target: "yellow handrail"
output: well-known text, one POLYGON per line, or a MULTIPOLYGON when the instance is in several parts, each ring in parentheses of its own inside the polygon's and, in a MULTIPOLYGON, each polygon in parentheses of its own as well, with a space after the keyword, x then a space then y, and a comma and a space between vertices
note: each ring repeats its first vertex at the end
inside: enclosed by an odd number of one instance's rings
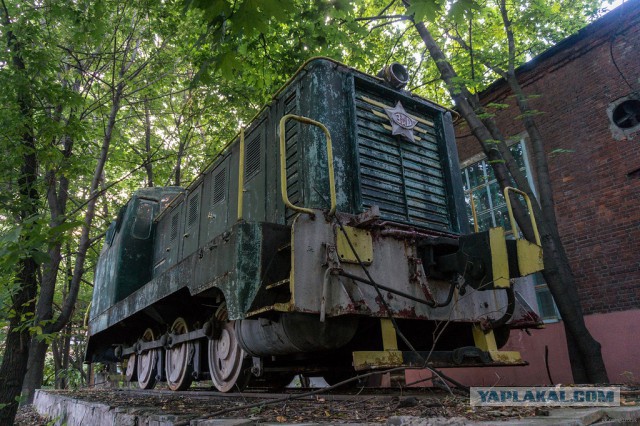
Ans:
POLYGON ((83 326, 86 328, 88 325, 89 318, 91 306, 92 306, 92 302, 90 302, 87 307, 83 320, 83 326))
POLYGON ((239 166, 238 189, 238 198, 237 219, 238 221, 242 220, 243 214, 243 205, 244 183, 244 175, 245 153, 245 145, 244 128, 240 128, 239 154, 239 166))
POLYGON ((541 241, 533 211, 531 201, 528 195, 524 192, 518 189, 511 187, 504 187, 504 194, 507 205, 511 226, 514 233, 517 237, 516 230, 516 224, 511 203, 508 192, 512 191, 519 194, 524 197, 530 214, 529 214, 535 237, 537 245, 541 246, 541 241))
POLYGON ((470 191, 469 194, 470 198, 470 202, 474 224, 474 233, 478 233, 479 226, 478 222, 477 213, 475 206, 475 204, 473 195, 473 191, 470 191))
POLYGON ((331 136, 327 128, 321 123, 306 117, 288 114, 281 118, 279 127, 280 133, 280 156, 281 178, 281 190, 282 198, 286 206, 292 210, 313 215, 314 211, 310 209, 293 205, 288 198, 286 170, 286 140, 285 136, 286 128, 286 121, 292 119, 307 124, 313 125, 322 129, 325 134, 327 147, 327 155, 329 178, 330 200, 331 205, 329 215, 335 214, 337 204, 336 199, 332 147, 332 143, 331 136))

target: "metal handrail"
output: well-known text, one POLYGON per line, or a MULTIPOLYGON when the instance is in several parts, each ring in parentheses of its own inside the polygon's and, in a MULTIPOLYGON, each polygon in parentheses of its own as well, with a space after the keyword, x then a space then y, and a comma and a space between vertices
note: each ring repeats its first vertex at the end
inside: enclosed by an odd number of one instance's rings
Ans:
POLYGON ((238 189, 238 196, 237 219, 238 221, 242 220, 243 214, 243 206, 244 184, 244 176, 245 154, 245 141, 244 128, 240 128, 239 153, 239 166, 238 189))
POLYGON ((474 232, 478 234, 479 227, 477 215, 477 211, 476 211, 474 199, 473 194, 473 190, 469 191, 470 200, 470 204, 472 212, 472 216, 474 221, 474 232))
POLYGON ((513 187, 504 187, 504 194, 507 205, 511 226, 515 236, 516 234, 516 224, 511 203, 508 192, 512 191, 523 196, 527 204, 528 209, 530 214, 529 215, 533 229, 537 245, 541 246, 541 241, 536 222, 534 215, 532 206, 531 201, 528 195, 524 192, 520 190, 513 187))
POLYGON ((285 136, 286 128, 286 121, 292 119, 307 124, 313 125, 322 129, 326 137, 329 180, 330 200, 331 206, 329 211, 329 215, 333 215, 336 210, 336 195, 334 173, 331 135, 326 127, 321 123, 306 117, 288 114, 281 118, 279 126, 280 134, 280 157, 281 179, 281 190, 282 198, 286 206, 291 209, 298 212, 314 215, 314 211, 308 208, 297 206, 291 203, 288 197, 286 171, 286 140, 285 136))

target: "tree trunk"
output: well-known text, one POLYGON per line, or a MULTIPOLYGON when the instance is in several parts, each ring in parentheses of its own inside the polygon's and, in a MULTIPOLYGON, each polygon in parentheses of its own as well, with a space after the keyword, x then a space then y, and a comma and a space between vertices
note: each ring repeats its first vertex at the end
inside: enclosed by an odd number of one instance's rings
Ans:
MULTIPOLYGON (((586 328, 573 275, 558 233, 555 216, 551 217, 551 213, 544 214, 539 204, 533 202, 533 210, 540 232, 544 254, 545 278, 560 312, 566 328, 571 336, 567 343, 575 342, 579 358, 575 358, 574 346, 569 348, 569 352, 574 354, 572 369, 575 382, 608 383, 608 378, 602 357, 599 343, 595 341, 586 328)), ((459 111, 480 143, 494 170, 501 188, 510 185, 509 175, 514 178, 519 188, 527 193, 531 199, 535 199, 533 192, 522 174, 511 164, 512 158, 493 119, 479 119, 476 112, 481 107, 476 99, 465 86, 457 81, 455 72, 439 47, 423 23, 416 23, 415 26, 436 64, 459 111)), ((553 201, 547 199, 542 203, 546 209, 553 208, 553 201)), ((518 224, 529 223, 522 215, 517 214, 518 224)), ((550 194, 550 184, 545 183, 544 194, 550 194)), ((536 149, 542 148, 539 139, 536 149)))
POLYGON ((509 59, 507 72, 503 74, 515 97, 525 128, 530 139, 534 156, 541 211, 536 217, 541 217, 543 225, 543 250, 550 255, 545 257, 545 269, 543 273, 563 318, 567 315, 564 324, 574 383, 608 383, 608 377, 601 353, 601 346, 591 335, 585 325, 579 296, 571 268, 558 230, 553 191, 543 139, 534 118, 536 112, 529 106, 529 101, 516 77, 515 66, 516 49, 512 23, 508 15, 506 0, 500 0, 501 15, 508 42, 509 59))
MULTIPOLYGON (((57 318, 53 319, 52 305, 58 266, 60 262, 60 245, 52 247, 49 254, 51 261, 48 263, 38 304, 38 320, 48 321, 43 327, 43 332, 49 334, 59 332, 69 323, 74 310, 84 270, 84 265, 88 249, 91 245, 90 232, 94 216, 100 186, 115 126, 123 95, 127 82, 125 76, 129 71, 134 62, 139 44, 133 44, 133 37, 127 37, 121 49, 122 61, 119 68, 116 68, 116 45, 118 38, 116 33, 112 38, 114 45, 114 53, 111 84, 111 106, 105 128, 99 157, 96 164, 89 190, 89 198, 84 216, 84 221, 75 258, 75 264, 69 280, 68 294, 64 298, 60 313, 57 318)), ((60 187, 57 195, 55 184, 55 175, 52 171, 49 183, 48 199, 52 216, 52 227, 59 223, 56 221, 64 215, 68 196, 68 181, 64 176, 60 176, 60 187)), ((42 369, 44 365, 43 351, 46 355, 46 348, 39 346, 34 358, 33 371, 34 379, 29 381, 29 385, 26 391, 28 398, 32 399, 34 390, 42 384, 42 373, 35 371, 42 369)), ((67 136, 64 141, 64 157, 70 157, 73 144, 73 140, 67 136)), ((127 77, 133 78, 146 66, 147 62, 144 63, 127 77)))
POLYGON ((62 369, 64 374, 59 384, 59 389, 67 389, 69 385, 69 372, 71 341, 71 327, 72 323, 70 321, 66 327, 63 335, 62 354, 62 369))
POLYGON ((154 187, 153 174, 153 168, 151 148, 151 129, 150 108, 148 98, 144 97, 144 102, 145 126, 145 160, 144 167, 146 171, 147 175, 147 187, 154 187))
MULTIPOLYGON (((36 308, 36 319, 39 324, 45 324, 53 318, 53 302, 59 267, 62 259, 61 252, 61 243, 57 242, 48 251, 49 262, 45 265, 36 308)), ((29 404, 33 402, 35 388, 40 388, 43 382, 44 366, 48 345, 45 340, 34 339, 29 356, 28 367, 23 386, 22 392, 25 403, 29 404)), ((61 224, 65 214, 68 197, 69 180, 64 176, 60 177, 58 191, 56 191, 56 173, 50 170, 47 174, 47 181, 48 185, 47 198, 51 215, 51 228, 61 224)), ((71 154, 71 148, 73 144, 71 138, 65 137, 64 142, 65 149, 63 154, 67 159, 71 154)))
POLYGON ((25 375, 22 390, 23 399, 20 404, 29 404, 33 403, 34 391, 42 386, 44 375, 44 366, 48 345, 45 340, 33 338, 31 344, 29 352, 27 371, 25 375))
POLYGON ((19 281, 20 288, 12 298, 12 309, 16 314, 10 318, 8 331, 5 343, 5 350, 0 369, 0 403, 4 405, 0 409, 0 424, 7 425, 13 423, 18 407, 18 401, 27 367, 29 355, 30 335, 29 328, 24 326, 24 314, 33 312, 34 308, 33 302, 37 291, 37 266, 33 259, 29 258, 20 262, 19 281))
MULTIPOLYGON (((12 424, 18 407, 18 401, 27 367, 31 335, 25 323, 35 311, 34 301, 37 293, 38 277, 38 265, 31 255, 18 260, 16 275, 16 290, 11 297, 11 312, 5 345, 5 350, 0 368, 0 424, 12 424)), ((38 164, 33 127, 33 112, 31 95, 29 86, 17 87, 17 103, 19 107, 21 118, 25 124, 21 138, 22 152, 22 163, 18 180, 20 208, 19 219, 22 222, 38 213, 39 195, 35 186, 38 170, 38 164)), ((2 23, 6 35, 7 47, 12 58, 12 65, 18 75, 24 74, 26 69, 21 47, 12 30, 12 24, 6 4, 2 0, 2 23)), ((28 246, 30 238, 26 229, 19 241, 28 246)))

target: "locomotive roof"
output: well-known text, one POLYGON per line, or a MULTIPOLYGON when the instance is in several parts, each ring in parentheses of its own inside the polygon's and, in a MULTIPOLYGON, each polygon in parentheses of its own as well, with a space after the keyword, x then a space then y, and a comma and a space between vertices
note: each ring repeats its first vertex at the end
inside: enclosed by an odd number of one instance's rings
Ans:
MULTIPOLYGON (((262 107, 251 119, 245 130, 249 130, 253 126, 256 119, 268 108, 272 101, 276 100, 288 86, 303 73, 319 62, 330 62, 358 76, 360 78, 381 84, 387 84, 383 78, 368 74, 329 57, 317 56, 309 59, 302 64, 298 69, 272 96, 270 102, 262 107)), ((193 186, 197 185, 215 161, 220 157, 226 154, 228 149, 240 135, 240 131, 233 136, 211 160, 207 165, 187 187, 188 192, 193 186)), ((449 111, 457 115, 458 113, 450 109, 423 97, 408 91, 402 91, 404 95, 424 103, 428 103, 433 108, 442 111, 449 111)))
MULTIPOLYGON (((302 64, 298 69, 271 97, 271 101, 263 106, 251 119, 245 131, 249 130, 252 126, 256 125, 256 120, 271 104, 275 100, 285 91, 287 87, 312 67, 321 62, 329 62, 334 64, 345 72, 349 72, 357 76, 362 79, 385 85, 387 84, 383 78, 368 74, 329 57, 317 56, 309 59, 302 64)), ((228 150, 240 136, 239 130, 212 158, 193 180, 189 184, 184 191, 176 196, 156 218, 156 221, 164 215, 164 212, 169 210, 176 201, 180 200, 184 192, 188 192, 194 187, 198 185, 215 162, 221 157, 229 154, 228 150)), ((458 113, 448 108, 409 91, 403 91, 401 92, 406 96, 428 104, 433 108, 440 111, 449 111, 458 116, 458 113)))

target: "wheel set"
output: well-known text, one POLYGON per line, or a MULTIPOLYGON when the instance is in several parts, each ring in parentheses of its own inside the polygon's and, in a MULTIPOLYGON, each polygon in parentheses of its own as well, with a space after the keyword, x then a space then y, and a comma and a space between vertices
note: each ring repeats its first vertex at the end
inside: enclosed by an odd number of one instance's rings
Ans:
MULTIPOLYGON (((141 350, 126 356, 125 377, 128 382, 137 381, 140 388, 144 390, 152 389, 162 377, 166 378, 167 385, 171 390, 176 391, 188 389, 194 380, 194 366, 197 353, 196 346, 201 344, 196 341, 184 341, 171 345, 171 339, 191 331, 187 321, 180 316, 173 323, 170 329, 170 335, 166 349, 161 347, 141 350), (163 361, 159 358, 164 355, 163 361)), ((207 350, 206 357, 208 364, 209 374, 215 388, 221 392, 228 392, 234 389, 242 390, 248 385, 251 378, 251 359, 240 346, 236 337, 234 326, 235 321, 228 321, 226 306, 221 305, 216 312, 214 320, 222 324, 222 329, 217 337, 208 339, 208 343, 200 346, 207 350)), ((149 328, 141 335, 140 342, 153 342, 159 337, 149 328)))

